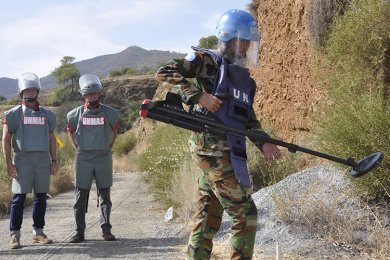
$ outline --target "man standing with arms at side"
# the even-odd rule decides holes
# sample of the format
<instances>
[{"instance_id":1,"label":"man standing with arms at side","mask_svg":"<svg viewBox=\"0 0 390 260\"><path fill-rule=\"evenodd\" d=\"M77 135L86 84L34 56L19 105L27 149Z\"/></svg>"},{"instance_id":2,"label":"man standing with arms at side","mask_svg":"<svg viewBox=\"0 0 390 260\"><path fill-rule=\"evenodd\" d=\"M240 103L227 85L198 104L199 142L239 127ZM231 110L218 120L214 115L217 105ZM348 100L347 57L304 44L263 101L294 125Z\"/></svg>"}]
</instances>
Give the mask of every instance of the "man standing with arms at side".
<instances>
[{"instance_id":1,"label":"man standing with arms at side","mask_svg":"<svg viewBox=\"0 0 390 260\"><path fill-rule=\"evenodd\" d=\"M102 90L102 85L98 77L92 74L86 74L81 76L79 80L80 92L85 99L85 104L70 111L67 116L68 125L67 129L69 138L76 150L75 171L75 186L76 200L74 206L74 210L76 226L76 233L70 240L71 243L78 243L85 240L85 231L86 227L85 218L86 208L93 178L95 178L98 191L101 201L100 206L101 212L100 219L100 223L104 240L113 242L116 238L111 232L110 216L112 205L110 197L110 188L113 184L112 163L112 154L111 149L114 143L116 137L118 126L119 114L117 110L99 102L100 94Z\"/></svg>"},{"instance_id":2,"label":"man standing with arms at side","mask_svg":"<svg viewBox=\"0 0 390 260\"><path fill-rule=\"evenodd\" d=\"M31 193L34 189L33 218L33 234L32 243L48 244L53 242L42 232L45 225L46 197L50 187L50 175L55 175L57 171L56 156L56 140L54 135L54 131L56 124L56 119L54 113L41 106L37 100L41 87L39 79L34 73L26 72L19 77L18 82L18 89L23 103L5 112L3 120L3 131L2 146L7 168L8 175L12 177L12 188L13 196L10 211L10 233L11 237L10 248L15 249L20 248L21 227L23 219L24 204L26 197L26 193ZM11 150L13 147L14 155L13 162L11 159Z\"/></svg>"},{"instance_id":3,"label":"man standing with arms at side","mask_svg":"<svg viewBox=\"0 0 390 260\"><path fill-rule=\"evenodd\" d=\"M261 129L260 123L256 118L253 108L253 102L256 89L255 81L251 78L248 68L254 68L258 61L259 32L255 19L247 12L240 10L230 10L223 15L217 25L218 49L212 50L193 47L195 52L182 59L176 59L159 69L156 76L159 81L174 85L171 91L180 94L183 103L190 105L196 105L198 112L220 121L229 126L241 129L246 129L259 132L267 136ZM233 134L219 135L205 133L193 133L190 143L194 160L202 171L198 181L198 206L194 225L188 243L188 259L210 259L213 245L212 239L220 228L222 216L224 210L228 213L233 223L231 241L232 252L231 259L252 259L255 239L257 220L257 209L250 195L250 189L251 183L247 169L245 137ZM278 148L272 144L252 140L263 153L266 160L277 159L281 156Z\"/></svg>"}]
</instances>

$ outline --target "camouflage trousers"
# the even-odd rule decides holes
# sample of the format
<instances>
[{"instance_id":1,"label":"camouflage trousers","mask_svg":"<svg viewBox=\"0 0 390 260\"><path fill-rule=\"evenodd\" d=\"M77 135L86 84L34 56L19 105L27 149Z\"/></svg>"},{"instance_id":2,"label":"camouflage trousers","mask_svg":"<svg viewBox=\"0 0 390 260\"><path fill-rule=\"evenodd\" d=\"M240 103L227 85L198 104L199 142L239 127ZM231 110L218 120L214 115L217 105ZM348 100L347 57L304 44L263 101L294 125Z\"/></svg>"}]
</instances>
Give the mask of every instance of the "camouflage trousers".
<instances>
[{"instance_id":1,"label":"camouflage trousers","mask_svg":"<svg viewBox=\"0 0 390 260\"><path fill-rule=\"evenodd\" d=\"M202 171L199 176L198 185L197 211L195 217L195 222L189 238L187 259L210 259L213 245L212 240L220 228L224 209L228 214L232 221L232 235L230 241L232 249L231 259L252 259L253 251L255 240L257 220L257 209L249 193L249 189L242 186L238 183L233 171L230 161L228 153L224 153L222 157L218 157L198 155L194 156L195 161Z\"/></svg>"}]
</instances>

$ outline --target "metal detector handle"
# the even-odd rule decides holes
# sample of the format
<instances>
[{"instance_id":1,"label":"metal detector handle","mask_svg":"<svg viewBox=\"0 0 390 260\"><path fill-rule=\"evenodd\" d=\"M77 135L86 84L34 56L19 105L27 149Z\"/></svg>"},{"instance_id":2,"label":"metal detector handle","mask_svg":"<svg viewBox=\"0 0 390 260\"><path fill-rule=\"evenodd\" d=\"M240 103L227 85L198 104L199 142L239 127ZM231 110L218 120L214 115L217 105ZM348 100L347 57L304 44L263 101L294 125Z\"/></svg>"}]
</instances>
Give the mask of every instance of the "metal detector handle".
<instances>
[{"instance_id":1,"label":"metal detector handle","mask_svg":"<svg viewBox=\"0 0 390 260\"><path fill-rule=\"evenodd\" d=\"M227 93L217 93L213 96L215 96L220 99L223 100L225 100L229 98L229 94Z\"/></svg>"},{"instance_id":2,"label":"metal detector handle","mask_svg":"<svg viewBox=\"0 0 390 260\"><path fill-rule=\"evenodd\" d=\"M255 139L261 139L262 141L270 143L287 148L289 152L295 153L298 151L306 153L337 162L344 164L348 166L354 167L356 166L356 162L351 158L345 159L340 158L320 152L305 148L292 143L289 143L275 139L272 138L268 136L260 134L259 133L248 130L246 135Z\"/></svg>"}]
</instances>

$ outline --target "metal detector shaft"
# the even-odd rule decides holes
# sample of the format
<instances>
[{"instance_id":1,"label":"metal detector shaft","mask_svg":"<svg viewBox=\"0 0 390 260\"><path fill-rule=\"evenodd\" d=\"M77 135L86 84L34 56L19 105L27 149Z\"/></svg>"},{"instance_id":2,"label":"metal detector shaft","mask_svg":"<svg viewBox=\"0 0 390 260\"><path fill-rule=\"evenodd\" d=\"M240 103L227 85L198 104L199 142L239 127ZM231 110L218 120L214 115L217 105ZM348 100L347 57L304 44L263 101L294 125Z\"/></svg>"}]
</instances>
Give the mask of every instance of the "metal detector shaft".
<instances>
[{"instance_id":1,"label":"metal detector shaft","mask_svg":"<svg viewBox=\"0 0 390 260\"><path fill-rule=\"evenodd\" d=\"M233 128L212 120L207 116L196 114L191 114L187 112L168 107L156 107L148 111L147 117L153 119L198 132L206 131L216 133L233 133L246 136L255 139L270 143L287 148L289 151L294 153L298 151L306 153L347 165L348 166L354 167L356 164L352 158L344 159L309 149L300 146L275 139L249 130Z\"/></svg>"},{"instance_id":2,"label":"metal detector shaft","mask_svg":"<svg viewBox=\"0 0 390 260\"><path fill-rule=\"evenodd\" d=\"M384 156L382 152L377 152L370 155L357 162L353 158L344 159L320 152L309 149L290 143L275 139L261 133L249 130L230 127L222 123L218 119L201 114L188 112L183 109L180 96L168 92L167 96L167 100L152 102L149 100L145 100L142 105L139 113L141 117L153 119L159 121L197 132L208 132L216 134L235 134L248 137L253 140L259 140L287 148L289 151L294 153L298 151L340 163L349 166L353 168L351 175L355 177L361 176L368 172L377 166Z\"/></svg>"},{"instance_id":3,"label":"metal detector shaft","mask_svg":"<svg viewBox=\"0 0 390 260\"><path fill-rule=\"evenodd\" d=\"M353 167L356 166L356 162L351 158L345 159L340 158L327 154L309 149L296 145L292 143L289 143L275 139L266 136L260 137L256 137L260 135L252 132L248 130L246 136L260 139L263 141L270 143L287 148L290 152L294 153L298 151L309 154L319 157L334 161L340 163Z\"/></svg>"}]
</instances>

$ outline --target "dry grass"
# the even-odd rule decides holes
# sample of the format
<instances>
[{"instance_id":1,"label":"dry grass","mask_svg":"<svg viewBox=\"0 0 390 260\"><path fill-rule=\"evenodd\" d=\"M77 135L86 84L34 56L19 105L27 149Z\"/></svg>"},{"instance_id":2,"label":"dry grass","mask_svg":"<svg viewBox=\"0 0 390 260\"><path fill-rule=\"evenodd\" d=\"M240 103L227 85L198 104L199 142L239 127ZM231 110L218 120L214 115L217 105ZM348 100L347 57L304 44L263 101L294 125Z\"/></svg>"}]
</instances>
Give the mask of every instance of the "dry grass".
<instances>
[{"instance_id":1,"label":"dry grass","mask_svg":"<svg viewBox=\"0 0 390 260\"><path fill-rule=\"evenodd\" d=\"M74 186L72 182L74 178L73 172L74 170L73 163L69 161L69 164L67 164L59 168L57 173L55 176L51 176L51 180L50 193L54 195L55 195L63 191L69 190L73 188Z\"/></svg>"},{"instance_id":2,"label":"dry grass","mask_svg":"<svg viewBox=\"0 0 390 260\"><path fill-rule=\"evenodd\" d=\"M0 183L0 191L1 189L0 196L0 218L4 215L8 214L9 210L10 202L12 198L12 194L10 191L10 185L7 183Z\"/></svg>"},{"instance_id":3,"label":"dry grass","mask_svg":"<svg viewBox=\"0 0 390 260\"><path fill-rule=\"evenodd\" d=\"M116 172L126 172L131 171L135 172L139 171L139 166L138 168L136 154L132 152L129 153L129 154L117 156L114 156L113 161L113 171Z\"/></svg>"},{"instance_id":4,"label":"dry grass","mask_svg":"<svg viewBox=\"0 0 390 260\"><path fill-rule=\"evenodd\" d=\"M175 211L183 221L187 223L190 223L196 207L196 198L198 189L196 188L198 187L197 183L199 170L197 166L191 161L186 161L183 165L181 170L174 182L172 186L173 188L170 193L175 202L182 206Z\"/></svg>"},{"instance_id":5,"label":"dry grass","mask_svg":"<svg viewBox=\"0 0 390 260\"><path fill-rule=\"evenodd\" d=\"M330 201L327 197L318 195L318 190L326 183L313 183L303 189L299 197L285 192L275 192L272 197L277 210L277 217L279 221L293 225L299 228L310 236L319 238L330 242L335 245L341 245L348 248L363 257L372 257L375 259L384 259L389 256L390 248L390 242L388 238L390 233L383 220L383 216L389 215L389 210L382 206L372 205L367 202L363 202L358 199L350 199L358 196L352 196L351 191L347 191L334 200Z\"/></svg>"},{"instance_id":6,"label":"dry grass","mask_svg":"<svg viewBox=\"0 0 390 260\"><path fill-rule=\"evenodd\" d=\"M232 251L228 241L224 241L226 242L218 243L214 243L213 249L211 257L211 260L221 260L230 259L231 253ZM255 260L272 260L276 259L277 253L276 244L275 246L275 251L273 255L266 254L262 251L260 250L256 250L256 248L252 259ZM308 260L308 258L294 255L288 255L284 253L283 254L281 249L279 246L278 253L279 259L290 260Z\"/></svg>"}]
</instances>

